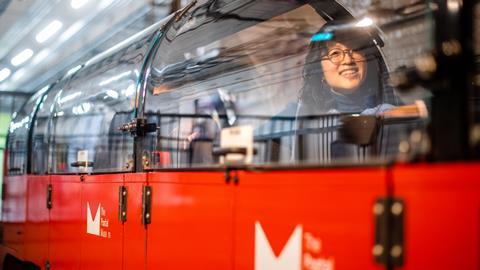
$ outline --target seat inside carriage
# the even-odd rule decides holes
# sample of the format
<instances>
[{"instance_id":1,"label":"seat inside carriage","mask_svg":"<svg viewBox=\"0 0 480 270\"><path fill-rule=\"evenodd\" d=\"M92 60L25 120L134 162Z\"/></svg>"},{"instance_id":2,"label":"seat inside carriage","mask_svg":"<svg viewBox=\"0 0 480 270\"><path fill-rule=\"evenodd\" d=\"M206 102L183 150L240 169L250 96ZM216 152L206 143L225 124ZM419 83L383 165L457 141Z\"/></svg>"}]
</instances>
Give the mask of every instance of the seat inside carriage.
<instances>
[{"instance_id":1,"label":"seat inside carriage","mask_svg":"<svg viewBox=\"0 0 480 270\"><path fill-rule=\"evenodd\" d=\"M147 87L146 118L158 126L157 134L148 134L150 146L160 167L190 167L217 164L219 159L213 155L212 150L220 145L220 130L233 126L251 126L254 131L255 164L284 164L306 162L327 164L341 160L359 162L377 158L393 158L398 152L396 145L412 130L422 125L423 120L416 117L393 120L377 113L379 106L386 102L386 95L393 95L391 87L386 85L385 93L376 93L378 101L369 110L330 110L323 108L306 113L299 113L299 98L306 84L306 76L322 76L322 70L316 67L320 64L310 56L312 44L318 37L318 30L327 23L311 5L305 5L262 21L245 23L225 31L210 31L207 39L201 29L196 29L192 24L170 35L178 37L160 43L159 52L164 50L170 54L160 54L153 64ZM366 34L371 39L368 44L374 52L370 48L368 61L376 61L377 65L385 65L373 36ZM378 76L369 76L365 80L386 84L386 74L378 72ZM160 156L169 157L160 163ZM187 31L190 26L196 31Z\"/></svg>"}]
</instances>

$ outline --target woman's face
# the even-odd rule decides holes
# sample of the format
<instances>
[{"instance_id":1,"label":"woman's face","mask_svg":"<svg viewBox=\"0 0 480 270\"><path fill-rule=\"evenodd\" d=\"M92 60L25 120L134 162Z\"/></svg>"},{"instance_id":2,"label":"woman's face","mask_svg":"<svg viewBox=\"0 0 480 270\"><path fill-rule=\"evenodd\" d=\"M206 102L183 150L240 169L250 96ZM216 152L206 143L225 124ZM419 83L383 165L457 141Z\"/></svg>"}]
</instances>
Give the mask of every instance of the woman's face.
<instances>
[{"instance_id":1,"label":"woman's face","mask_svg":"<svg viewBox=\"0 0 480 270\"><path fill-rule=\"evenodd\" d=\"M352 49L339 42L333 42L327 46L328 50L328 57L322 58L321 63L326 82L335 90L347 94L356 90L364 81L366 73L366 59L360 52L350 51Z\"/></svg>"}]
</instances>

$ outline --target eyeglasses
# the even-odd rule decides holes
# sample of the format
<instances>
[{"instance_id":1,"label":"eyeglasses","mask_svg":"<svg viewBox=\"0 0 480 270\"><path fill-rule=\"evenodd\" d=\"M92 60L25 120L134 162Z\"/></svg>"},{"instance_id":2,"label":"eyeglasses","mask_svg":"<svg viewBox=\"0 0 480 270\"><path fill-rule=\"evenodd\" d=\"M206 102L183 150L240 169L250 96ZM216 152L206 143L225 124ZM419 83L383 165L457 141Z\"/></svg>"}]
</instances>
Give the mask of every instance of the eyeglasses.
<instances>
[{"instance_id":1,"label":"eyeglasses","mask_svg":"<svg viewBox=\"0 0 480 270\"><path fill-rule=\"evenodd\" d=\"M327 60L326 59L330 60L333 64L340 64L344 59L346 54L348 54L352 59L357 61L364 60L364 56L359 52L352 49L346 50L337 49L333 49L327 52L329 53L321 59Z\"/></svg>"}]
</instances>

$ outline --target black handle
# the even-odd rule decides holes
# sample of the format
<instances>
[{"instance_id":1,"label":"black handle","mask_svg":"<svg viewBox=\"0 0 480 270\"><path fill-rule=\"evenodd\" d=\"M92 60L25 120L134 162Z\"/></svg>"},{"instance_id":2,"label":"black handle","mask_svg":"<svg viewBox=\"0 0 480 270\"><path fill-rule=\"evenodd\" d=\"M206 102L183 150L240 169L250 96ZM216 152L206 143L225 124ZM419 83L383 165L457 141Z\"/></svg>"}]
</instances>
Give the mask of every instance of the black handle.
<instances>
[{"instance_id":1,"label":"black handle","mask_svg":"<svg viewBox=\"0 0 480 270\"><path fill-rule=\"evenodd\" d=\"M76 162L71 163L71 166L74 167L93 167L95 163L86 161L80 162L78 161Z\"/></svg>"},{"instance_id":2,"label":"black handle","mask_svg":"<svg viewBox=\"0 0 480 270\"><path fill-rule=\"evenodd\" d=\"M212 150L212 154L215 156L224 156L228 154L241 154L246 155L247 153L247 148L245 147L217 147ZM257 153L257 149L254 148L253 151L253 155L256 155Z\"/></svg>"}]
</instances>

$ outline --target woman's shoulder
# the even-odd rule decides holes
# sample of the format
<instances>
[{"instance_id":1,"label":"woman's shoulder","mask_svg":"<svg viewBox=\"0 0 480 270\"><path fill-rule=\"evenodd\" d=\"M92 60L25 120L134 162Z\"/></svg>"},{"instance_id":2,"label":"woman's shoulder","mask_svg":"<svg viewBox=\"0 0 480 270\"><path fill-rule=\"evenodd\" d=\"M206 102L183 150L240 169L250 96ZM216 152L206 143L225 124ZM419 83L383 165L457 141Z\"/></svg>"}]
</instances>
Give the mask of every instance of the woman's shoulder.
<instances>
[{"instance_id":1,"label":"woman's shoulder","mask_svg":"<svg viewBox=\"0 0 480 270\"><path fill-rule=\"evenodd\" d=\"M392 109L396 107L396 106L393 105L388 103L383 103L374 107L366 109L361 112L362 115L374 115L383 113Z\"/></svg>"}]
</instances>

